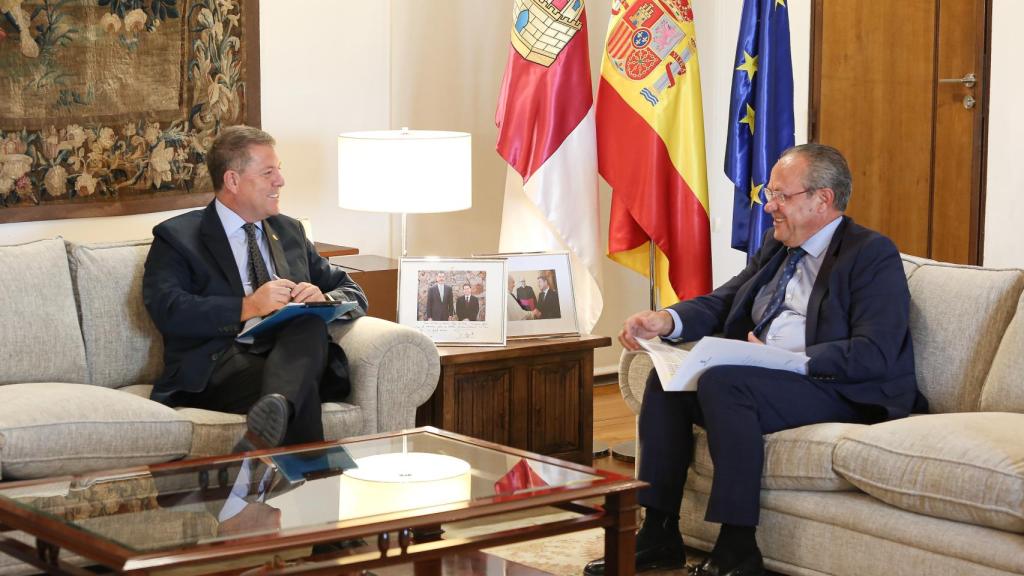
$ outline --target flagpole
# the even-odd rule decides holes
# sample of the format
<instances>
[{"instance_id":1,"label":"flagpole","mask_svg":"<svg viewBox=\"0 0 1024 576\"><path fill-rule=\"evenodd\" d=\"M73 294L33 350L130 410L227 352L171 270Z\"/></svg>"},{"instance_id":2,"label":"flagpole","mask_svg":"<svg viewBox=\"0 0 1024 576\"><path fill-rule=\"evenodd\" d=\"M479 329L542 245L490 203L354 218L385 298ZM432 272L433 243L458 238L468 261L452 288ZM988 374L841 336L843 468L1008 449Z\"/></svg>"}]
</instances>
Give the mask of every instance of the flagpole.
<instances>
[{"instance_id":1,"label":"flagpole","mask_svg":"<svg viewBox=\"0 0 1024 576\"><path fill-rule=\"evenodd\" d=\"M657 302L656 269L656 246L652 238L649 241L649 302L650 310L655 311L658 309Z\"/></svg>"}]
</instances>

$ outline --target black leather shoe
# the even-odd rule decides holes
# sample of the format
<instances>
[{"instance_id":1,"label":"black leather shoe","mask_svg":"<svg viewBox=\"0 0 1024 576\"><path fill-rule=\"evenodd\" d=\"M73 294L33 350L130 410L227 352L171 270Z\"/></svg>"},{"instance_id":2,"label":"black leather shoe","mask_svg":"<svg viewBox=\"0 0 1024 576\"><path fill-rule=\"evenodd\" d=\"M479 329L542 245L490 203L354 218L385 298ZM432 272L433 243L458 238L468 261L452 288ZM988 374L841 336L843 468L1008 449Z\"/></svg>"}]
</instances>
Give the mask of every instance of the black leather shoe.
<instances>
[{"instance_id":1,"label":"black leather shoe","mask_svg":"<svg viewBox=\"0 0 1024 576\"><path fill-rule=\"evenodd\" d=\"M657 569L666 570L682 568L685 564L685 552L681 539L663 542L650 546L641 547L641 542L638 538L638 546L635 561L635 572L640 572ZM584 567L584 576L603 576L605 572L605 560L601 558L590 562Z\"/></svg>"},{"instance_id":2,"label":"black leather shoe","mask_svg":"<svg viewBox=\"0 0 1024 576\"><path fill-rule=\"evenodd\" d=\"M281 445L288 426L290 408L287 400L281 394L269 394L259 399L248 411L246 420L247 430L245 434L234 447L234 452L241 452L271 448Z\"/></svg>"},{"instance_id":3,"label":"black leather shoe","mask_svg":"<svg viewBox=\"0 0 1024 576\"><path fill-rule=\"evenodd\" d=\"M717 561L710 557L702 563L691 567L689 572L690 576L763 576L765 573L762 556L759 550L754 553L744 558L739 563L727 570L720 566Z\"/></svg>"}]
</instances>

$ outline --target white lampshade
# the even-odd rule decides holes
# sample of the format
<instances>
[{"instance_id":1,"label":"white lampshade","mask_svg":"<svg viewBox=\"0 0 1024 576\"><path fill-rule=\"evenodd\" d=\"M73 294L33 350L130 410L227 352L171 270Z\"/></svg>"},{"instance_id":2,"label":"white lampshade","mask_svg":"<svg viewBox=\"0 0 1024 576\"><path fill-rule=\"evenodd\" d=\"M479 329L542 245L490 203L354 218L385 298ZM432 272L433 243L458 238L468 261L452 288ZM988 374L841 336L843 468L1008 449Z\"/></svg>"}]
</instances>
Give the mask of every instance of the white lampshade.
<instances>
[{"instance_id":1,"label":"white lampshade","mask_svg":"<svg viewBox=\"0 0 1024 576\"><path fill-rule=\"evenodd\" d=\"M429 453L404 452L374 455L354 460L358 467L346 470L340 478L339 520L350 519L464 501L471 497L471 480L470 465L462 460L451 456Z\"/></svg>"},{"instance_id":2,"label":"white lampshade","mask_svg":"<svg viewBox=\"0 0 1024 576\"><path fill-rule=\"evenodd\" d=\"M471 168L471 137L469 133L442 131L421 131L404 129L392 131L374 131L343 133L338 138L338 203L341 208L364 211L396 213L435 213L469 209L472 203Z\"/></svg>"}]
</instances>

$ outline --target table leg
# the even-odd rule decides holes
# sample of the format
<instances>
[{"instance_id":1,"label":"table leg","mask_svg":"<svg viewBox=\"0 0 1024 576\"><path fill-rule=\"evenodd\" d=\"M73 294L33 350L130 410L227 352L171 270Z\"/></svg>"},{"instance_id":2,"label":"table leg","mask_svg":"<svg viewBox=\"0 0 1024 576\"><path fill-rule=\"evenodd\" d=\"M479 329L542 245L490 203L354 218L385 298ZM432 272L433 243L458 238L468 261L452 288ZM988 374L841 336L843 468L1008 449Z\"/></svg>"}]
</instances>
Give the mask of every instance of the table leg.
<instances>
[{"instance_id":1,"label":"table leg","mask_svg":"<svg viewBox=\"0 0 1024 576\"><path fill-rule=\"evenodd\" d=\"M613 521L612 525L605 528L605 558L606 574L610 576L632 576L635 572L636 535L637 523L636 519L637 509L637 495L635 489L625 492L607 495L605 499L605 512Z\"/></svg>"}]
</instances>

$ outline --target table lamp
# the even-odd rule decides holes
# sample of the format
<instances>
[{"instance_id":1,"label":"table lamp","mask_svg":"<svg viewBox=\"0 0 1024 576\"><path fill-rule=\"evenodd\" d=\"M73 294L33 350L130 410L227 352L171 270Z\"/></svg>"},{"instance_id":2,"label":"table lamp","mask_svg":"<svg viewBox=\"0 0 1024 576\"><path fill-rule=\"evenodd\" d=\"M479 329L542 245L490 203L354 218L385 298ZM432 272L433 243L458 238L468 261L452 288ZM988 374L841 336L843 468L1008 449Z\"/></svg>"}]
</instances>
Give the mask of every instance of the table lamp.
<instances>
[{"instance_id":1,"label":"table lamp","mask_svg":"<svg viewBox=\"0 0 1024 576\"><path fill-rule=\"evenodd\" d=\"M406 216L410 213L437 213L469 209L472 203L471 158L471 135L465 132L402 130L351 132L338 135L338 207L352 210L401 214L401 234L402 256L407 256Z\"/></svg>"},{"instance_id":2,"label":"table lamp","mask_svg":"<svg viewBox=\"0 0 1024 576\"><path fill-rule=\"evenodd\" d=\"M344 520L469 500L471 496L471 469L468 463L452 456L429 453L404 452L374 455L356 459L357 467L347 470L340 478L340 502L338 519Z\"/></svg>"}]
</instances>

